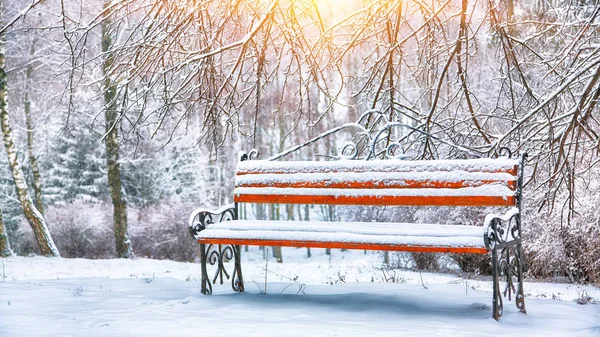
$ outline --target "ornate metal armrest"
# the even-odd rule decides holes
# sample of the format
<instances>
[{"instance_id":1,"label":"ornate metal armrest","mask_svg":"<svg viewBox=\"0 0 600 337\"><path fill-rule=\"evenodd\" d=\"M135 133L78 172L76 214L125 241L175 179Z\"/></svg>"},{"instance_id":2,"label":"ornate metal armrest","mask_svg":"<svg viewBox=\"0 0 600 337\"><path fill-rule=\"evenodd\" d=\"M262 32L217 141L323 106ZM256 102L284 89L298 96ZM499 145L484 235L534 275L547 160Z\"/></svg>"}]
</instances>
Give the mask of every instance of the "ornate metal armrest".
<instances>
[{"instance_id":1,"label":"ornate metal armrest","mask_svg":"<svg viewBox=\"0 0 600 337\"><path fill-rule=\"evenodd\" d=\"M484 224L484 240L486 248L491 249L502 248L509 245L517 244L521 242L521 223L520 212L518 208L513 208L501 216L494 214L488 214L485 219Z\"/></svg>"},{"instance_id":2,"label":"ornate metal armrest","mask_svg":"<svg viewBox=\"0 0 600 337\"><path fill-rule=\"evenodd\" d=\"M197 235L209 225L215 223L226 221L234 220L236 219L235 204L231 204L220 208L216 210L210 210L203 208L199 208L193 211L190 216L189 221L189 231L191 236L195 239L197 239Z\"/></svg>"}]
</instances>

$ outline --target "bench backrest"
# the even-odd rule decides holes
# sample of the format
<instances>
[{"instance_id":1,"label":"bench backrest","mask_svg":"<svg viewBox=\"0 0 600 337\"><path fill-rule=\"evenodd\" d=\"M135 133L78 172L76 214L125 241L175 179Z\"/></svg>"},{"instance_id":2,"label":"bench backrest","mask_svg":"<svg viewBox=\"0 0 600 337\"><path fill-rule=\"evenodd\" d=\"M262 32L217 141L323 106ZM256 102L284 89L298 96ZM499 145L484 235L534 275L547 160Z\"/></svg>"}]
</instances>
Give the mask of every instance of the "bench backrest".
<instances>
[{"instance_id":1,"label":"bench backrest","mask_svg":"<svg viewBox=\"0 0 600 337\"><path fill-rule=\"evenodd\" d=\"M419 161L388 160L356 161L345 160L335 161L280 161L250 160L238 162L235 183L234 202L296 204L368 205L409 206L517 206L517 196L518 160L505 158L490 159L441 160Z\"/></svg>"}]
</instances>

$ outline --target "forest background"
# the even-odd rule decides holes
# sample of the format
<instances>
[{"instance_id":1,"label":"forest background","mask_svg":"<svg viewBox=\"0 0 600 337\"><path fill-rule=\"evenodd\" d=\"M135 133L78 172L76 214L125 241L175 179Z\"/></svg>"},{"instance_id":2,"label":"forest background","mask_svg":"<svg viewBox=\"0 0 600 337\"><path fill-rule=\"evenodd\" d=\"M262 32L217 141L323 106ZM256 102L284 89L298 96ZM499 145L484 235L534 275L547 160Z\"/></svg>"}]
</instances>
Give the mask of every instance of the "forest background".
<instances>
[{"instance_id":1,"label":"forest background","mask_svg":"<svg viewBox=\"0 0 600 337\"><path fill-rule=\"evenodd\" d=\"M188 214L198 206L215 207L230 202L238 151L256 148L266 157L303 142L331 128L354 121L365 111L378 108L391 121L405 124L418 131L405 133L401 147L407 157L422 159L463 157L467 154L441 146L448 143L467 148L470 156L494 156L501 147L529 154L526 174L524 227L527 277L565 277L574 282L600 282L600 134L598 99L600 95L600 2L593 0L489 0L367 1L167 0L78 1L1 0L0 113L6 156L0 156L0 251L4 254L36 254L94 258L144 256L153 258L193 261L198 249L186 231ZM365 220L392 218L405 221L481 224L483 213L472 209L449 209L432 213L426 208L391 209L381 215L369 209L280 206L266 209L252 205L245 210L255 216ZM327 137L308 150L293 154L295 159L310 159L316 154L336 156L349 138ZM475 259L457 255L451 257L464 272L489 273L489 258ZM441 267L436 256L413 254L416 268L435 270ZM393 257L382 255L386 263L393 263Z\"/></svg>"}]
</instances>

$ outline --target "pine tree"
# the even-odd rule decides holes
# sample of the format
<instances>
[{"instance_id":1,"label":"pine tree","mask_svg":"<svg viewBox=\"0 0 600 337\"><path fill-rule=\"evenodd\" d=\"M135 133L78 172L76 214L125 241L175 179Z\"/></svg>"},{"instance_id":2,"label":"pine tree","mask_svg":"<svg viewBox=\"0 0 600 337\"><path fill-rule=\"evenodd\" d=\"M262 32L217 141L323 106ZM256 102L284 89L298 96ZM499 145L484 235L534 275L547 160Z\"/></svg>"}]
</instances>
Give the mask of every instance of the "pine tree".
<instances>
[{"instance_id":1,"label":"pine tree","mask_svg":"<svg viewBox=\"0 0 600 337\"><path fill-rule=\"evenodd\" d=\"M106 186L106 164L104 158L104 149L100 145L100 137L87 127L80 127L70 133L66 133L57 138L56 142L50 149L53 154L51 158L52 162L45 162L48 177L45 185L44 196L49 203L67 203L77 199L81 199L93 202L98 202L108 198L108 190Z\"/></svg>"},{"instance_id":2,"label":"pine tree","mask_svg":"<svg viewBox=\"0 0 600 337\"><path fill-rule=\"evenodd\" d=\"M190 201L195 202L202 200L206 197L206 187L200 173L206 167L206 161L203 160L201 152L198 147L182 148L175 147L165 154L169 157L161 161L164 165L160 172L162 173L157 177L161 193L163 197L175 197L183 201Z\"/></svg>"}]
</instances>

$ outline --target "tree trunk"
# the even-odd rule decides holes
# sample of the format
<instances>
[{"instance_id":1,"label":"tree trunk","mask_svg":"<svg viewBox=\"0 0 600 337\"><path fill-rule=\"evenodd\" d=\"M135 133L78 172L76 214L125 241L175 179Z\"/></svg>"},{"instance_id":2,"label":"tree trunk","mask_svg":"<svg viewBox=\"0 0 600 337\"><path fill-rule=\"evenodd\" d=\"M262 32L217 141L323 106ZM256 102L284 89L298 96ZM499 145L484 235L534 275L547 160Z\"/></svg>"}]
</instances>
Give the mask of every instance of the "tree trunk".
<instances>
[{"instance_id":1,"label":"tree trunk","mask_svg":"<svg viewBox=\"0 0 600 337\"><path fill-rule=\"evenodd\" d=\"M0 118L3 135L3 139L9 162L19 201L23 210L25 217L33 229L41 254L47 256L60 256L60 255L53 241L43 216L36 208L29 194L28 188L25 181L24 175L18 160L14 143L12 139L12 130L10 124L8 113L6 110L6 85L5 74L3 68L3 54L0 52Z\"/></svg>"},{"instance_id":2,"label":"tree trunk","mask_svg":"<svg viewBox=\"0 0 600 337\"><path fill-rule=\"evenodd\" d=\"M35 205L39 212L43 215L44 213L44 209L42 199L42 187L41 178L37 158L34 151L33 139L34 137L33 125L31 115L31 103L29 99L29 93L31 86L31 80L33 73L33 67L32 63L35 45L37 39L34 39L31 45L29 63L26 72L26 86L24 96L24 108L27 132L27 143L28 155L33 177L33 185Z\"/></svg>"},{"instance_id":3,"label":"tree trunk","mask_svg":"<svg viewBox=\"0 0 600 337\"><path fill-rule=\"evenodd\" d=\"M507 0L507 17L508 31L511 36L515 36L516 30L514 24L514 0Z\"/></svg>"},{"instance_id":4,"label":"tree trunk","mask_svg":"<svg viewBox=\"0 0 600 337\"><path fill-rule=\"evenodd\" d=\"M325 207L327 214L326 212L327 221L331 222L332 221L336 221L337 217L336 214L336 210L334 205L326 205ZM331 248L326 248L325 252L327 256L328 255L331 255Z\"/></svg>"},{"instance_id":5,"label":"tree trunk","mask_svg":"<svg viewBox=\"0 0 600 337\"><path fill-rule=\"evenodd\" d=\"M257 203L253 204L255 207L255 212L257 221L258 220L265 220L267 219L267 215L265 207L265 205L266 204ZM260 246L259 249L260 250L264 250L265 248L264 246Z\"/></svg>"},{"instance_id":6,"label":"tree trunk","mask_svg":"<svg viewBox=\"0 0 600 337\"><path fill-rule=\"evenodd\" d=\"M271 220L280 220L279 205L277 204L268 204L269 208ZM273 257L276 258L276 259L278 263L282 263L283 261L281 247L279 246L273 246L272 249L273 253Z\"/></svg>"},{"instance_id":7,"label":"tree trunk","mask_svg":"<svg viewBox=\"0 0 600 337\"><path fill-rule=\"evenodd\" d=\"M2 213L2 209L0 207L0 257L5 257L10 256L12 255L12 251L11 251L6 230L3 219Z\"/></svg>"},{"instance_id":8,"label":"tree trunk","mask_svg":"<svg viewBox=\"0 0 600 337\"><path fill-rule=\"evenodd\" d=\"M4 55L4 51L5 43L4 36L0 36L0 120L3 137L3 141L7 154L9 164L16 189L17 195L25 216L32 228L34 232L41 254L47 256L60 256L51 236L44 218L34 205L30 196L23 172L18 161L16 149L12 137L12 129L10 124L8 112L6 108L7 98L7 77L5 72ZM2 17L2 3L0 0L0 17Z\"/></svg>"},{"instance_id":9,"label":"tree trunk","mask_svg":"<svg viewBox=\"0 0 600 337\"><path fill-rule=\"evenodd\" d=\"M105 18L102 24L102 52L104 53L103 72L104 77L103 86L105 109L105 125L106 131L105 138L107 165L108 185L110 192L113 205L113 214L114 232L116 243L116 250L118 258L133 258L133 253L127 227L127 206L126 201L123 195L119 159L118 126L117 97L117 84L113 82L109 73L113 60L113 56L110 50L112 42L109 29L111 23L109 19ZM105 1L105 8L109 5L109 1Z\"/></svg>"},{"instance_id":10,"label":"tree trunk","mask_svg":"<svg viewBox=\"0 0 600 337\"><path fill-rule=\"evenodd\" d=\"M5 226L2 213L2 209L0 206L0 257L6 257L12 255ZM1 102L0 102L3 106L3 110L5 109L6 99L6 75L4 71L4 37L3 33L0 37L0 55L1 59L0 70L2 78L2 82L0 83L2 86L1 97L0 95ZM3 25L2 17L3 13L2 0L0 0L0 25Z\"/></svg>"},{"instance_id":11,"label":"tree trunk","mask_svg":"<svg viewBox=\"0 0 600 337\"><path fill-rule=\"evenodd\" d=\"M305 205L304 206L304 221L308 221L310 220L309 217L310 216L309 209L309 205L307 204ZM312 255L311 252L311 248L309 247L307 247L307 256L309 259ZM300 207L300 205L297 206Z\"/></svg>"}]
</instances>

